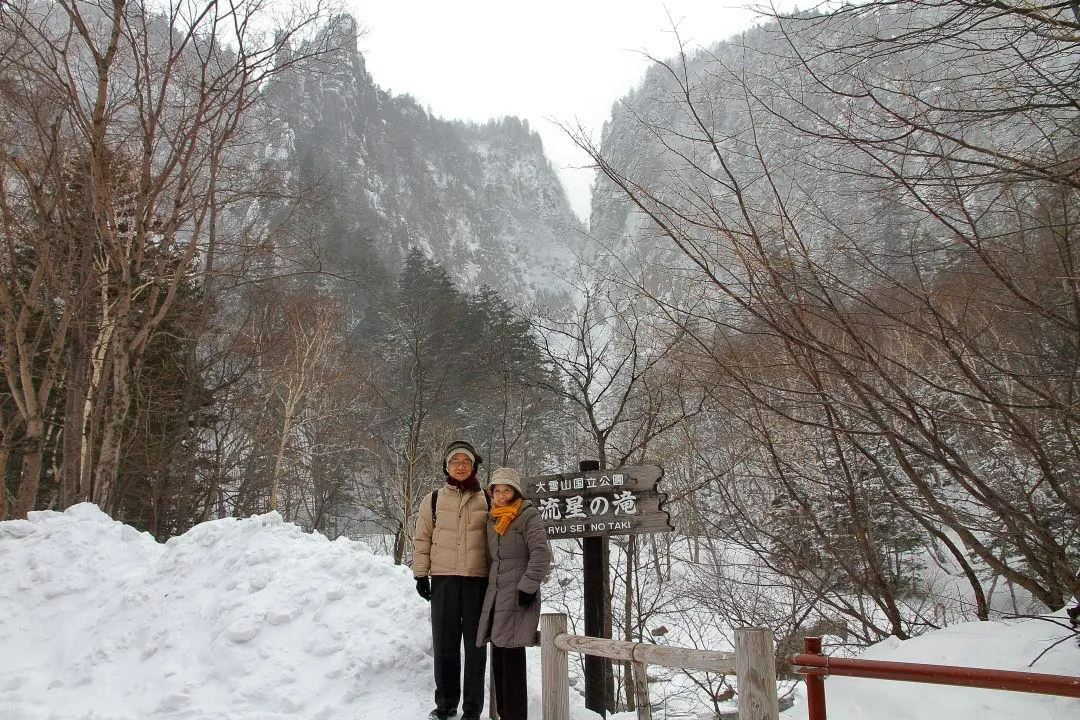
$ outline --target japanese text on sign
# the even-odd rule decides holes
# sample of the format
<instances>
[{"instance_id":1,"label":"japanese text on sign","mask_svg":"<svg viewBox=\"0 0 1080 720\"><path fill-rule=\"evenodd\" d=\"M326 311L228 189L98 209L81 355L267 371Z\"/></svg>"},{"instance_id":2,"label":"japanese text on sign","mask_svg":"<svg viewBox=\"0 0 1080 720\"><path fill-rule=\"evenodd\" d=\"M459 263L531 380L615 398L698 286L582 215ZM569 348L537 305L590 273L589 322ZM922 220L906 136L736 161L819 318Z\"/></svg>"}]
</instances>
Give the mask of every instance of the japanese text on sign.
<instances>
[{"instance_id":1,"label":"japanese text on sign","mask_svg":"<svg viewBox=\"0 0 1080 720\"><path fill-rule=\"evenodd\" d=\"M636 515L636 497L629 491L622 491L614 494L611 499L603 495L599 495L589 498L587 506L584 497L579 495L563 498L545 498L538 500L538 508L544 520L557 520L588 519L609 514L620 515Z\"/></svg>"},{"instance_id":2,"label":"japanese text on sign","mask_svg":"<svg viewBox=\"0 0 1080 720\"><path fill-rule=\"evenodd\" d=\"M583 537L591 535L634 534L645 532L667 532L672 529L669 516L660 506L664 496L656 491L656 485L663 473L659 466L640 466L533 477L523 479L523 495L535 505L545 522L550 537Z\"/></svg>"},{"instance_id":3,"label":"japanese text on sign","mask_svg":"<svg viewBox=\"0 0 1080 720\"><path fill-rule=\"evenodd\" d=\"M556 493L568 491L622 486L625 482L625 474L615 473L611 475L593 476L561 477L551 478L537 482L532 485L535 495L540 496L550 493Z\"/></svg>"}]
</instances>

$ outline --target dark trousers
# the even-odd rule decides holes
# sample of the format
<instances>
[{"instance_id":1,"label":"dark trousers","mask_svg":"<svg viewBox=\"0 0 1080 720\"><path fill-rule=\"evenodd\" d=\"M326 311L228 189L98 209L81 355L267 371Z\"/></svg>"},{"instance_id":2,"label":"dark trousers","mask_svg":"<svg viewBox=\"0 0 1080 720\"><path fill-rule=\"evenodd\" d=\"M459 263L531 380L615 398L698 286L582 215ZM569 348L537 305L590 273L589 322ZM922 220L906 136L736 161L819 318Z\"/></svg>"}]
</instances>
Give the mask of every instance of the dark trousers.
<instances>
[{"instance_id":1,"label":"dark trousers","mask_svg":"<svg viewBox=\"0 0 1080 720\"><path fill-rule=\"evenodd\" d=\"M496 707L500 720L526 720L528 700L526 666L526 649L522 647L501 648L492 644L492 681L495 692Z\"/></svg>"},{"instance_id":2,"label":"dark trousers","mask_svg":"<svg viewBox=\"0 0 1080 720\"><path fill-rule=\"evenodd\" d=\"M487 586L487 578L456 576L431 576L431 612L434 661L435 699L437 709L444 711L455 710L461 700L462 715L467 718L478 718L484 706L484 685L486 665L486 648L476 646L480 615ZM462 653L464 657L464 671L462 676Z\"/></svg>"}]
</instances>

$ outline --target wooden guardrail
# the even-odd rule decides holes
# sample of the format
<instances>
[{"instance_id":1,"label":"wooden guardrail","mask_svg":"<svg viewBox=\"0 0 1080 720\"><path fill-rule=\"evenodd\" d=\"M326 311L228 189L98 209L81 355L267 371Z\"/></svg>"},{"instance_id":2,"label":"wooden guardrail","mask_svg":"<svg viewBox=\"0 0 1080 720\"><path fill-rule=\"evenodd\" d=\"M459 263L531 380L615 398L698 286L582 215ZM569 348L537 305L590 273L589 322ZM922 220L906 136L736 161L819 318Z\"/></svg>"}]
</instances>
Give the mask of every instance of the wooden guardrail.
<instances>
[{"instance_id":1,"label":"wooden guardrail","mask_svg":"<svg viewBox=\"0 0 1080 720\"><path fill-rule=\"evenodd\" d=\"M569 720L569 677L568 652L574 652L630 662L632 670L632 687L639 720L652 720L646 672L647 665L707 671L737 676L739 720L778 720L779 713L776 689L776 671L772 632L764 628L736 628L734 653L665 646L567 634L566 614L546 613L541 616L540 626L542 677L542 720Z\"/></svg>"},{"instance_id":2,"label":"wooden guardrail","mask_svg":"<svg viewBox=\"0 0 1080 720\"><path fill-rule=\"evenodd\" d=\"M793 656L792 663L797 673L805 676L809 720L826 720L826 712L824 678L830 675L1003 690L1080 698L1080 677L973 667L939 665L904 662L838 658L822 654L821 637L805 637L804 652Z\"/></svg>"}]
</instances>

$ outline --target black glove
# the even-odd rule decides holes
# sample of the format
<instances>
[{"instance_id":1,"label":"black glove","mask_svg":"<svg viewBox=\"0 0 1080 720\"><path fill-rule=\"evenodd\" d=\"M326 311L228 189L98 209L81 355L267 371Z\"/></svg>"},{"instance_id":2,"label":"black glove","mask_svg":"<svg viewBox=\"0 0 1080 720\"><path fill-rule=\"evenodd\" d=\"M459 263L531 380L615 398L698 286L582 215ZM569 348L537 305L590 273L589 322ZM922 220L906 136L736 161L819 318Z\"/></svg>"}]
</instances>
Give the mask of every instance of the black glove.
<instances>
[{"instance_id":1,"label":"black glove","mask_svg":"<svg viewBox=\"0 0 1080 720\"><path fill-rule=\"evenodd\" d=\"M519 589L518 592L518 605L522 607L530 607L537 599L537 592L529 593Z\"/></svg>"},{"instance_id":2,"label":"black glove","mask_svg":"<svg viewBox=\"0 0 1080 720\"><path fill-rule=\"evenodd\" d=\"M415 578L416 582L416 592L424 599L430 601L432 596L430 581L428 576Z\"/></svg>"}]
</instances>

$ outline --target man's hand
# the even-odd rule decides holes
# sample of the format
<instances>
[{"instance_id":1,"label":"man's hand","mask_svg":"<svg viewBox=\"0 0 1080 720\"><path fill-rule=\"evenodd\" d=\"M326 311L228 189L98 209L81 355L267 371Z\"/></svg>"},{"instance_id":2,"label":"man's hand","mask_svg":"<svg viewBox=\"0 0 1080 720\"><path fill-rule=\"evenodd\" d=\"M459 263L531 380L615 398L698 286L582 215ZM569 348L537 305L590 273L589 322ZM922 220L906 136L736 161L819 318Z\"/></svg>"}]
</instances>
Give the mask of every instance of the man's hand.
<instances>
[{"instance_id":1,"label":"man's hand","mask_svg":"<svg viewBox=\"0 0 1080 720\"><path fill-rule=\"evenodd\" d=\"M432 596L430 581L428 576L415 578L416 582L416 591L425 600L430 601Z\"/></svg>"},{"instance_id":2,"label":"man's hand","mask_svg":"<svg viewBox=\"0 0 1080 720\"><path fill-rule=\"evenodd\" d=\"M537 593L529 593L519 589L518 592L518 605L522 607L529 607L536 601Z\"/></svg>"}]
</instances>

